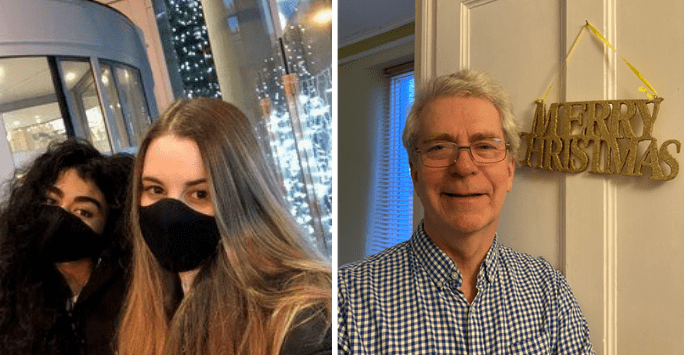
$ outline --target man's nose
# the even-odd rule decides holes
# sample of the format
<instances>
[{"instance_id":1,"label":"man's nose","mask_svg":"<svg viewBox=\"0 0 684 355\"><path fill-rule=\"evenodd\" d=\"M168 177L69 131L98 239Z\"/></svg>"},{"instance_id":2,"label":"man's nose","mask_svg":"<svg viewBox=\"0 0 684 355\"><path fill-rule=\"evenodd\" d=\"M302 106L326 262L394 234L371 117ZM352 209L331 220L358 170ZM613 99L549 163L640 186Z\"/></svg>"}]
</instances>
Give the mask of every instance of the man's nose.
<instances>
[{"instance_id":1,"label":"man's nose","mask_svg":"<svg viewBox=\"0 0 684 355\"><path fill-rule=\"evenodd\" d=\"M473 174L477 171L477 167L474 162L471 155L469 146L458 146L456 151L456 155L454 159L454 163L450 167L450 172L461 176L465 176Z\"/></svg>"}]
</instances>

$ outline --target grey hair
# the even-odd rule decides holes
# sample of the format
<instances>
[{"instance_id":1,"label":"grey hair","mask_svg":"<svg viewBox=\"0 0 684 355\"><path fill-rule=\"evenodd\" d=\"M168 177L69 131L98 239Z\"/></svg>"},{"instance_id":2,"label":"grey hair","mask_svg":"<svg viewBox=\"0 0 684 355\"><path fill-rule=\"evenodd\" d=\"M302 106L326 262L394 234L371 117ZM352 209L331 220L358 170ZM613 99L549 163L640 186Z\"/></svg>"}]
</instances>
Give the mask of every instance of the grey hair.
<instances>
[{"instance_id":1,"label":"grey hair","mask_svg":"<svg viewBox=\"0 0 684 355\"><path fill-rule=\"evenodd\" d=\"M492 103L499 113L505 141L508 145L509 157L515 157L520 145L519 129L518 124L512 111L512 106L509 96L500 85L484 73L468 69L464 69L458 72L433 78L419 88L416 93L414 102L407 117L402 136L403 145L407 151L410 160L414 160L421 119L424 118L425 111L430 103L442 97L467 96L486 99Z\"/></svg>"}]
</instances>

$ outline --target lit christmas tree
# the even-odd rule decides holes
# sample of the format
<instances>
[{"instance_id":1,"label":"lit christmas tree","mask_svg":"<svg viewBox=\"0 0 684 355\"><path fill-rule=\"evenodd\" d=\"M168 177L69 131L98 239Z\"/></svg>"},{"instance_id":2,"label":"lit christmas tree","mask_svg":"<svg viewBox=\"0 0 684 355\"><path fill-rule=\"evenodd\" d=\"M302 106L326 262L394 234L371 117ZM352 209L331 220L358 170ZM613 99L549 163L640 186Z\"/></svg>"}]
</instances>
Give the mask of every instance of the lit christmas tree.
<instances>
[{"instance_id":1,"label":"lit christmas tree","mask_svg":"<svg viewBox=\"0 0 684 355\"><path fill-rule=\"evenodd\" d=\"M201 1L197 0L164 0L166 11L171 29L171 39L178 61L181 79L183 83L184 95L188 97L211 97L222 98L213 62L213 58L208 38L207 28L203 17Z\"/></svg>"},{"instance_id":2,"label":"lit christmas tree","mask_svg":"<svg viewBox=\"0 0 684 355\"><path fill-rule=\"evenodd\" d=\"M279 168L281 180L291 212L297 222L320 248L330 253L332 242L332 105L332 68L328 67L315 74L309 72L308 67L314 64L311 56L311 46L303 34L305 30L301 25L293 25L285 31L283 44L275 43L273 50L276 55L264 61L259 78L260 83L257 89L257 94L262 104L265 127L270 137L264 140L270 142L271 157ZM295 80L294 96L292 100L287 100L288 90L284 81ZM322 240L315 236L323 236Z\"/></svg>"}]
</instances>

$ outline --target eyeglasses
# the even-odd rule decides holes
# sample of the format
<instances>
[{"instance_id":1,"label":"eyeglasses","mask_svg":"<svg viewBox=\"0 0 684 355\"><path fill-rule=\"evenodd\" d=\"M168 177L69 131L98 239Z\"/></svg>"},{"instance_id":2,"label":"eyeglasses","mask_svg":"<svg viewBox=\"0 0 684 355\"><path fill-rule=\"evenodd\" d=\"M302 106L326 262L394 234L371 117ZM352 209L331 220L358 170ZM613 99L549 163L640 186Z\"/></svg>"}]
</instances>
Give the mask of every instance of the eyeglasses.
<instances>
[{"instance_id":1,"label":"eyeglasses","mask_svg":"<svg viewBox=\"0 0 684 355\"><path fill-rule=\"evenodd\" d=\"M470 156L474 162L483 164L500 162L506 158L508 144L504 143L501 139L492 138L477 141L468 146L460 146L453 142L448 142L440 141L431 143L416 151L420 154L424 166L429 167L448 167L455 163L458 157L459 152L463 149L468 150Z\"/></svg>"}]
</instances>

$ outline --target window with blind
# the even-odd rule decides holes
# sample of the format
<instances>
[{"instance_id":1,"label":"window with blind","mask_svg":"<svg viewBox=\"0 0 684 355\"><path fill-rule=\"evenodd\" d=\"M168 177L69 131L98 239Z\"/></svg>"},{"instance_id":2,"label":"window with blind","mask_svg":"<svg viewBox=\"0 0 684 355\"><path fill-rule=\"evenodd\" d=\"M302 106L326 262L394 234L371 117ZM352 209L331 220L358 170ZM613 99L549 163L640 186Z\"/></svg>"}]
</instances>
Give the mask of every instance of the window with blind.
<instances>
[{"instance_id":1,"label":"window with blind","mask_svg":"<svg viewBox=\"0 0 684 355\"><path fill-rule=\"evenodd\" d=\"M389 105L386 116L378 122L374 161L373 186L369 212L370 212L366 248L366 255L374 254L410 238L412 231L412 208L413 189L408 161L407 153L403 146L401 137L405 122L406 116L414 98L414 75L412 71L390 76L388 89Z\"/></svg>"}]
</instances>

